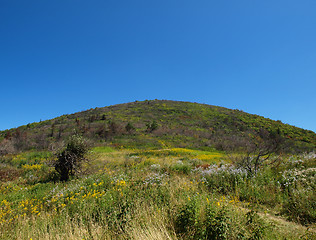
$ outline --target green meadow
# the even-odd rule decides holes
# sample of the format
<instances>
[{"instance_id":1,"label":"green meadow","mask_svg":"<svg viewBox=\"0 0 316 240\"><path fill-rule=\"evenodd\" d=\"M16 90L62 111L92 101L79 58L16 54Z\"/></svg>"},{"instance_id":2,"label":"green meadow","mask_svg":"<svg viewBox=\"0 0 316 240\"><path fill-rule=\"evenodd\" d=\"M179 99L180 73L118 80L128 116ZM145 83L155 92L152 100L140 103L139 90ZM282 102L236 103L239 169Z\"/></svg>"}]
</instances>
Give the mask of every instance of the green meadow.
<instances>
[{"instance_id":1,"label":"green meadow","mask_svg":"<svg viewBox=\"0 0 316 240\"><path fill-rule=\"evenodd\" d=\"M266 165L254 176L249 176L248 172L235 166L225 151L182 148L137 149L114 147L109 145L92 148L88 155L89 161L84 164L81 174L73 177L68 181L60 182L51 164L55 157L51 152L41 151L28 151L17 154L8 154L1 157L0 184L0 239L86 239L239 239L315 239L316 201L315 190L316 153L289 155L282 155L282 160L276 165Z\"/></svg>"}]
</instances>

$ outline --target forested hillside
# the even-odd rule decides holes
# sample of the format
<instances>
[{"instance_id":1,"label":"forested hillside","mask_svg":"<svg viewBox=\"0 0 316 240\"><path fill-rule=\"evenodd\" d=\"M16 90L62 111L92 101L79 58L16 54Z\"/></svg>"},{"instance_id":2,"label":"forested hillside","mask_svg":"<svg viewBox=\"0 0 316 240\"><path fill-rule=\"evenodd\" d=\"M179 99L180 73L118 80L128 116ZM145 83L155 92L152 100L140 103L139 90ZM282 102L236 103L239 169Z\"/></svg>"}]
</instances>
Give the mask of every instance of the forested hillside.
<instances>
[{"instance_id":1,"label":"forested hillside","mask_svg":"<svg viewBox=\"0 0 316 240\"><path fill-rule=\"evenodd\" d=\"M0 150L4 153L34 149L39 150L53 148L74 133L78 133L89 139L93 146L103 144L126 148L151 148L155 149L163 147L187 147L199 149L214 148L220 150L231 148L238 149L244 145L245 141L251 141L259 137L261 130L280 135L287 144L287 151L310 151L316 147L316 134L312 131L306 130L256 115L246 113L239 110L233 110L221 107L195 103L163 100L146 100L92 109L72 114L65 115L37 123L32 123L16 128L0 132Z\"/></svg>"}]
</instances>

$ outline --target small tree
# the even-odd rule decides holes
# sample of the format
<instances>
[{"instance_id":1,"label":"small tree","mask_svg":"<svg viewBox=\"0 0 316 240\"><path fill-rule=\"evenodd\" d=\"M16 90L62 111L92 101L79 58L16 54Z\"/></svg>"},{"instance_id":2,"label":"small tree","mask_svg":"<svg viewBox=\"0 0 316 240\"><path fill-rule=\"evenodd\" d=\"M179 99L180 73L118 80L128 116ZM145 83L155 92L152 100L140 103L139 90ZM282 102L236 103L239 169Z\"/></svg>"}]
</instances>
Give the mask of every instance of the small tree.
<instances>
[{"instance_id":1,"label":"small tree","mask_svg":"<svg viewBox=\"0 0 316 240\"><path fill-rule=\"evenodd\" d=\"M88 151L88 148L86 143L82 137L78 135L73 135L69 140L65 148L58 152L56 155L57 158L53 165L55 169L60 176L60 180L63 181L68 181L70 176L72 176L76 174L81 171L82 165L83 162L87 160L85 157Z\"/></svg>"},{"instance_id":2,"label":"small tree","mask_svg":"<svg viewBox=\"0 0 316 240\"><path fill-rule=\"evenodd\" d=\"M245 144L243 148L243 153L234 156L232 160L236 166L246 170L250 176L256 175L259 170L265 165L271 165L276 163L281 159L277 157L275 158L270 158L274 154L280 153L284 147L284 141L279 130L275 132L270 132L264 129L260 129L257 136L251 141L244 142Z\"/></svg>"},{"instance_id":3,"label":"small tree","mask_svg":"<svg viewBox=\"0 0 316 240\"><path fill-rule=\"evenodd\" d=\"M147 130L148 132L152 132L158 128L158 124L154 119L151 123L147 123L146 126L147 126Z\"/></svg>"},{"instance_id":4,"label":"small tree","mask_svg":"<svg viewBox=\"0 0 316 240\"><path fill-rule=\"evenodd\" d=\"M129 121L125 127L125 130L129 133L133 131L134 129L135 131L135 128Z\"/></svg>"}]
</instances>

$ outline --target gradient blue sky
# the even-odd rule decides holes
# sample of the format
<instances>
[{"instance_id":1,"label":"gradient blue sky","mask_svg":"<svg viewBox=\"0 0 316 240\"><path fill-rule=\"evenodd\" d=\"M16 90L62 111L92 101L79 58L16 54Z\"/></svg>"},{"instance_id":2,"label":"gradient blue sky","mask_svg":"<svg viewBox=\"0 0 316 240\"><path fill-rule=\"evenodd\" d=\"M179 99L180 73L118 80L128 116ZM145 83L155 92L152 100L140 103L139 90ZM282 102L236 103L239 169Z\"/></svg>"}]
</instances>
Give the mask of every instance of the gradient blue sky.
<instances>
[{"instance_id":1,"label":"gradient blue sky","mask_svg":"<svg viewBox=\"0 0 316 240\"><path fill-rule=\"evenodd\" d=\"M52 1L38 0L0 0L0 129L6 129L83 110L138 100L153 99L162 99L190 101L238 109L284 122L316 132L316 0L227 0L223 1L149 0L140 1L118 0L108 1L56 0Z\"/></svg>"}]
</instances>

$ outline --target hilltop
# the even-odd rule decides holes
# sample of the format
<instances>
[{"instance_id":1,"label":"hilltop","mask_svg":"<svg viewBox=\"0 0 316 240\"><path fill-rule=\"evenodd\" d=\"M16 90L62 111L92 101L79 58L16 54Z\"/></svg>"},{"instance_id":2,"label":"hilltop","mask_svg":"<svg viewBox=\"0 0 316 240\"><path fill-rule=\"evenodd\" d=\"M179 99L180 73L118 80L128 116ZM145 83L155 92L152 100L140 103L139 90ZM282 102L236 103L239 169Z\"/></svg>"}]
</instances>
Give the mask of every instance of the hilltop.
<instances>
[{"instance_id":1,"label":"hilltop","mask_svg":"<svg viewBox=\"0 0 316 240\"><path fill-rule=\"evenodd\" d=\"M3 149L9 151L35 149L48 149L75 133L79 133L88 138L93 145L110 145L123 148L150 148L155 149L163 147L185 147L199 149L214 149L222 150L229 145L235 146L243 139L255 138L262 129L281 134L294 151L305 151L315 149L316 143L316 134L312 131L306 130L256 115L247 113L240 110L234 110L222 107L196 103L164 100L145 100L92 109L72 114L68 114L49 120L29 124L0 132L0 141Z\"/></svg>"}]
</instances>

